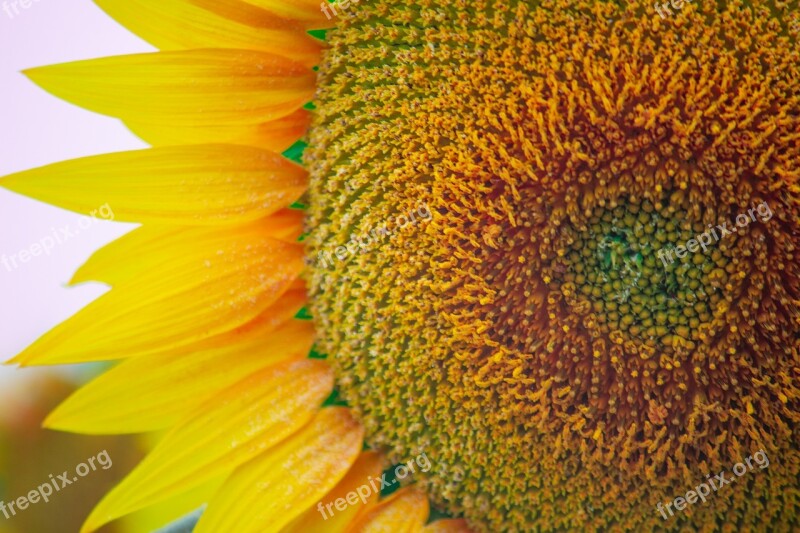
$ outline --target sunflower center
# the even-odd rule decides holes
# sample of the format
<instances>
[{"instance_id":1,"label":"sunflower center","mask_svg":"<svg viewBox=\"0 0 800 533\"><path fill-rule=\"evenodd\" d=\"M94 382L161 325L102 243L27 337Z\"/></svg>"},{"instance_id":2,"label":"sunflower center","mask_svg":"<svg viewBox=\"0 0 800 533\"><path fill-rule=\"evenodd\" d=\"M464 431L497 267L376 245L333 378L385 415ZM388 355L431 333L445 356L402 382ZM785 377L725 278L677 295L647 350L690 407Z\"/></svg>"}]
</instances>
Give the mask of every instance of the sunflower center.
<instances>
[{"instance_id":1,"label":"sunflower center","mask_svg":"<svg viewBox=\"0 0 800 533\"><path fill-rule=\"evenodd\" d=\"M328 50L319 71L317 107L305 156L311 175L308 220L309 284L320 347L336 368L338 389L366 427L367 441L400 463L425 451L433 468L419 478L438 507L467 518L477 531L657 529L665 526L651 505L679 494L762 447L771 456L791 457L760 476L759 485L742 483L714 496L744 528L794 514L773 503L769 494L795 490L800 466L796 411L800 406L800 262L796 261L800 235L800 94L800 54L773 2L763 9L745 1L697 2L662 20L647 2L489 0L482 2L372 0L360 3L330 34ZM687 527L702 530L722 529L715 512L698 510ZM775 216L734 228L730 221L762 204Z\"/></svg>"},{"instance_id":2,"label":"sunflower center","mask_svg":"<svg viewBox=\"0 0 800 533\"><path fill-rule=\"evenodd\" d=\"M700 326L711 321L712 313L723 297L720 289L726 284L728 259L724 254L725 244L720 248L711 248L718 230L714 227L678 220L675 209L660 203L655 205L648 200L629 199L612 209L597 206L583 228L570 227L564 232L571 243L563 254L557 254L544 270L552 290L560 290L572 310L578 314L594 313L598 317L594 338L612 335L619 339L632 340L652 348L669 349L679 343L692 350L702 334Z\"/></svg>"}]
</instances>

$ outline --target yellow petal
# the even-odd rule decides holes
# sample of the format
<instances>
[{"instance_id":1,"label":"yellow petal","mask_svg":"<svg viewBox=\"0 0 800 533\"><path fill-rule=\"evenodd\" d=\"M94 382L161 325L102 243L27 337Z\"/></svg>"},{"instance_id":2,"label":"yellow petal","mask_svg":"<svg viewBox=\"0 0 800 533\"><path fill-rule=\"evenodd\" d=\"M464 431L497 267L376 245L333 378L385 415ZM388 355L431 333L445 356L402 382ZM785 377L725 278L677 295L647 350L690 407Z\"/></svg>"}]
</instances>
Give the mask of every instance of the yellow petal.
<instances>
[{"instance_id":1,"label":"yellow petal","mask_svg":"<svg viewBox=\"0 0 800 533\"><path fill-rule=\"evenodd\" d=\"M270 237L292 243L296 243L303 232L303 225L305 217L304 211L298 209L286 208L272 215L263 221L266 228L265 230Z\"/></svg>"},{"instance_id":2,"label":"yellow petal","mask_svg":"<svg viewBox=\"0 0 800 533\"><path fill-rule=\"evenodd\" d=\"M426 494L419 488L411 486L402 489L380 504L374 509L364 514L353 528L352 532L365 533L418 533L422 531L429 512L429 504Z\"/></svg>"},{"instance_id":3,"label":"yellow petal","mask_svg":"<svg viewBox=\"0 0 800 533\"><path fill-rule=\"evenodd\" d=\"M281 531L281 533L302 533L320 531L328 533L344 533L357 514L373 507L378 501L380 494L380 478L384 462L383 457L377 452L363 452L342 481L313 506ZM334 506L339 499L339 510Z\"/></svg>"},{"instance_id":4,"label":"yellow petal","mask_svg":"<svg viewBox=\"0 0 800 533\"><path fill-rule=\"evenodd\" d=\"M191 514L199 518L199 513L218 490L227 477L226 473L203 483L187 491L127 515L115 521L106 529L110 532L119 533L130 533L155 532L174 522L182 519Z\"/></svg>"},{"instance_id":5,"label":"yellow petal","mask_svg":"<svg viewBox=\"0 0 800 533\"><path fill-rule=\"evenodd\" d=\"M424 533L473 533L464 519L446 519L433 522L429 524L423 529Z\"/></svg>"},{"instance_id":6,"label":"yellow petal","mask_svg":"<svg viewBox=\"0 0 800 533\"><path fill-rule=\"evenodd\" d=\"M163 145L217 143L222 143L252 146L282 153L305 134L310 122L310 114L303 108L285 117L272 121L256 124L217 126L178 126L174 124L158 123L147 123L131 119L124 121L130 130L151 145Z\"/></svg>"},{"instance_id":7,"label":"yellow petal","mask_svg":"<svg viewBox=\"0 0 800 533\"><path fill-rule=\"evenodd\" d=\"M300 64L279 56L258 51L234 49L200 49L139 54L96 59L35 68L24 72L37 84L60 98L94 111L128 120L150 123L169 123L181 126L196 126L257 124L284 117L294 112L312 98L315 82L314 72Z\"/></svg>"},{"instance_id":8,"label":"yellow petal","mask_svg":"<svg viewBox=\"0 0 800 533\"><path fill-rule=\"evenodd\" d=\"M317 64L321 48L320 43L308 35L300 24L271 14L240 1L198 0L95 0L99 6L126 27L162 51L198 48L235 48L260 50L288 57L308 66Z\"/></svg>"},{"instance_id":9,"label":"yellow petal","mask_svg":"<svg viewBox=\"0 0 800 533\"><path fill-rule=\"evenodd\" d=\"M289 18L298 21L309 29L329 28L335 26L336 21L324 15L320 7L323 2L327 3L327 0L244 0L248 3L262 8L281 17ZM357 8L357 4L355 1L350 8Z\"/></svg>"},{"instance_id":10,"label":"yellow petal","mask_svg":"<svg viewBox=\"0 0 800 533\"><path fill-rule=\"evenodd\" d=\"M115 286L131 279L142 272L162 267L175 257L175 248L185 242L190 230L182 227L149 225L135 229L96 251L76 272L70 281L72 285L94 280L99 281ZM214 229L201 230L210 238L219 234Z\"/></svg>"},{"instance_id":11,"label":"yellow petal","mask_svg":"<svg viewBox=\"0 0 800 533\"><path fill-rule=\"evenodd\" d=\"M101 155L61 162L0 178L0 186L63 208L122 221L186 224L216 224L249 221L266 216L290 204L301 196L307 185L306 170L278 154L250 147L229 145L195 145L189 146L165 147Z\"/></svg>"},{"instance_id":12,"label":"yellow petal","mask_svg":"<svg viewBox=\"0 0 800 533\"><path fill-rule=\"evenodd\" d=\"M291 319L305 301L303 292L291 291L259 317L240 328L176 350L169 353L133 358L123 362L78 390L60 405L46 420L44 426L53 429L94 434L140 433L171 427L196 407L217 393L260 369L288 359L306 358L313 342L313 326L310 322Z\"/></svg>"},{"instance_id":13,"label":"yellow petal","mask_svg":"<svg viewBox=\"0 0 800 533\"><path fill-rule=\"evenodd\" d=\"M313 505L343 478L360 453L364 431L345 408L327 408L321 410L312 422L286 442L238 468L213 500L195 528L195 533L235 532L240 533L275 533Z\"/></svg>"},{"instance_id":14,"label":"yellow petal","mask_svg":"<svg viewBox=\"0 0 800 533\"><path fill-rule=\"evenodd\" d=\"M228 239L229 235L214 228L193 230L181 227L148 225L134 230L115 240L94 253L76 272L70 281L72 285L90 281L100 281L114 286L131 279L140 273L155 269L160 269L169 264L175 256L175 251L183 248L189 239L196 239L200 242L207 242L213 247ZM260 235L290 242L294 242L302 231L303 212L299 210L283 209L277 213L257 222ZM198 239L198 234L205 236Z\"/></svg>"},{"instance_id":15,"label":"yellow petal","mask_svg":"<svg viewBox=\"0 0 800 533\"><path fill-rule=\"evenodd\" d=\"M172 430L125 480L108 494L94 510L83 527L82 532L93 531L109 521L189 489L225 472L233 469L281 442L305 425L334 386L331 368L324 362L306 359L270 367L227 389L198 408L185 423Z\"/></svg>"},{"instance_id":16,"label":"yellow petal","mask_svg":"<svg viewBox=\"0 0 800 533\"><path fill-rule=\"evenodd\" d=\"M132 356L166 352L233 329L247 323L269 307L289 288L304 267L302 245L283 242L263 236L261 222L242 226L219 228L189 228L180 232L168 262L139 272L132 278L120 284L44 335L11 361L20 364L57 364L118 359ZM119 261L139 261L140 257L119 257Z\"/></svg>"}]
</instances>

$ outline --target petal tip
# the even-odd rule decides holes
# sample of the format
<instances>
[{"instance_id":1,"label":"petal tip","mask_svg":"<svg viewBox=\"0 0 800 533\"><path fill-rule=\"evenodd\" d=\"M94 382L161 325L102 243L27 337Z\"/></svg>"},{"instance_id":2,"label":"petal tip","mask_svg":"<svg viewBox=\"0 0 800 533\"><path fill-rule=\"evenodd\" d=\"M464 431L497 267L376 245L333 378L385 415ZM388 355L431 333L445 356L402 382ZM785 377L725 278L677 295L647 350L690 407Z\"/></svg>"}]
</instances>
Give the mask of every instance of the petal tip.
<instances>
[{"instance_id":1,"label":"petal tip","mask_svg":"<svg viewBox=\"0 0 800 533\"><path fill-rule=\"evenodd\" d=\"M45 417L40 426L45 429L65 431L64 423L61 406L58 406Z\"/></svg>"},{"instance_id":2,"label":"petal tip","mask_svg":"<svg viewBox=\"0 0 800 533\"><path fill-rule=\"evenodd\" d=\"M24 356L25 352L24 351L8 360L3 363L4 366L16 366L20 368L24 367L28 365L26 361L27 357Z\"/></svg>"}]
</instances>

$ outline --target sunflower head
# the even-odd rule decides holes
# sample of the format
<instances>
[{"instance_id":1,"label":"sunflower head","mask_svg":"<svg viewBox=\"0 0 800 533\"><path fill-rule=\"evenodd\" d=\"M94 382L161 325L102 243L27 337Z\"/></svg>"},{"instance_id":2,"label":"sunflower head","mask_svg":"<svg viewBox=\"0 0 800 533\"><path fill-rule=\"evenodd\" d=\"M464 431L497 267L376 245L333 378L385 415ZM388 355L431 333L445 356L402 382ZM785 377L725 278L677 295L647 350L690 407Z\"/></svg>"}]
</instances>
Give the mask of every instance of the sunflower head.
<instances>
[{"instance_id":1,"label":"sunflower head","mask_svg":"<svg viewBox=\"0 0 800 533\"><path fill-rule=\"evenodd\" d=\"M739 525L754 525L766 516L792 524L797 508L779 492L795 485L800 464L796 459L800 312L800 264L797 259L800 216L800 55L785 3L691 2L661 18L647 2L554 1L537 3L490 0L476 3L367 2L332 32L320 71L317 105L306 158L311 174L309 230L310 286L322 347L334 361L339 386L367 428L367 441L399 460L419 449L428 450L435 469L424 479L435 501L486 531L522 531L580 527L588 518L594 526L646 529L662 523L652 506L759 448L794 458L692 514L692 523L706 528L726 521L719 509L737 509ZM331 265L316 258L365 237L421 204L429 206L433 219L373 241ZM755 504L743 505L743 490L750 491Z\"/></svg>"},{"instance_id":2,"label":"sunflower head","mask_svg":"<svg viewBox=\"0 0 800 533\"><path fill-rule=\"evenodd\" d=\"M195 532L406 531L496 531L692 529L703 530L798 529L800 457L800 50L797 43L797 0L669 2L590 0L364 1L342 6L325 43L310 31L330 24L316 0L98 0L98 4L161 51L28 70L31 79L66 100L120 119L153 148L59 163L1 179L2 186L87 214L105 203L118 219L144 225L93 255L71 281L105 281L112 289L13 359L24 366L125 359L60 405L46 420L47 427L91 433L161 432L163 437L143 462L95 508L83 533L161 501L175 513L209 502ZM654 507L758 452L773 462L669 522ZM425 454L432 468L415 473L420 485L369 497L328 518L318 509L347 498L385 467L381 451L397 463ZM441 511L467 518L429 523L429 497ZM308 147L299 162L296 140L302 136Z\"/></svg>"}]
</instances>

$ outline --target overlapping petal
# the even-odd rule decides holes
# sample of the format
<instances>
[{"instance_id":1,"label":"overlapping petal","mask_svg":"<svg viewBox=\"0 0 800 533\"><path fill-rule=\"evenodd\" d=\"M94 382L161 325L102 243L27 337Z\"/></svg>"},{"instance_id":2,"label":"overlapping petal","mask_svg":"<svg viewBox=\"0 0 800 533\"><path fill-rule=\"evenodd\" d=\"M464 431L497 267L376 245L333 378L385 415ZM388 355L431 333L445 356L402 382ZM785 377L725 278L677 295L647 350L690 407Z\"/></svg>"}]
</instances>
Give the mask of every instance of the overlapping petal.
<instances>
[{"instance_id":1,"label":"overlapping petal","mask_svg":"<svg viewBox=\"0 0 800 533\"><path fill-rule=\"evenodd\" d=\"M307 184L307 173L303 168L275 153L251 147L214 144L155 148L87 157L53 164L0 178L1 187L68 209L97 216L98 209L104 206L113 213L114 219L122 221L191 224L218 224L253 220L273 213L299 198Z\"/></svg>"},{"instance_id":2,"label":"overlapping petal","mask_svg":"<svg viewBox=\"0 0 800 533\"><path fill-rule=\"evenodd\" d=\"M281 17L290 18L299 22L309 29L318 28L328 28L334 26L334 21L324 15L320 7L320 2L316 0L243 0L248 3L262 8Z\"/></svg>"},{"instance_id":3,"label":"overlapping petal","mask_svg":"<svg viewBox=\"0 0 800 533\"><path fill-rule=\"evenodd\" d=\"M152 123L142 122L135 119L126 119L125 123L131 131L151 145L163 145L214 143L222 143L252 146L277 152L283 152L299 139L305 132L310 122L310 114L303 108L279 119L256 124L245 124L198 126L181 126L173 124Z\"/></svg>"},{"instance_id":4,"label":"overlapping petal","mask_svg":"<svg viewBox=\"0 0 800 533\"><path fill-rule=\"evenodd\" d=\"M259 370L287 359L305 358L313 341L313 325L309 322L290 319L306 302L303 291L290 291L260 316L240 328L166 353L134 358L124 361L77 391L60 405L45 421L45 426L54 429L94 434L138 433L163 429L176 423L199 405L223 389Z\"/></svg>"},{"instance_id":5,"label":"overlapping petal","mask_svg":"<svg viewBox=\"0 0 800 533\"><path fill-rule=\"evenodd\" d=\"M139 273L154 269L168 268L175 255L175 250L183 250L187 243L192 242L187 236L201 234L215 240L208 241L214 246L228 238L228 234L214 229L199 229L193 231L184 227L148 225L136 229L110 243L94 253L76 272L70 281L72 285L90 281L101 281L113 286L133 278ZM258 221L258 231L263 236L291 242L296 241L302 229L302 210L284 209L269 217ZM135 257L135 261L129 259Z\"/></svg>"},{"instance_id":6,"label":"overlapping petal","mask_svg":"<svg viewBox=\"0 0 800 533\"><path fill-rule=\"evenodd\" d=\"M242 226L227 226L223 228L187 228L170 236L172 254L162 254L163 264L152 259L144 260L145 269L94 301L74 316L52 329L11 361L21 364L56 364L117 359L168 351L239 327L259 315L289 288L303 268L303 251L301 245L276 240L263 235L264 221ZM139 260L139 256L118 256L120 262Z\"/></svg>"},{"instance_id":7,"label":"overlapping petal","mask_svg":"<svg viewBox=\"0 0 800 533\"><path fill-rule=\"evenodd\" d=\"M426 493L417 487L411 486L400 490L371 510L365 513L352 528L353 533L420 533L423 529L429 513L429 505Z\"/></svg>"},{"instance_id":8,"label":"overlapping petal","mask_svg":"<svg viewBox=\"0 0 800 533\"><path fill-rule=\"evenodd\" d=\"M304 533L318 531L324 531L328 533L342 533L346 532L356 516L360 513L372 508L377 502L380 495L379 480L385 460L379 453L368 451L362 454L343 479L315 505L282 530L281 533ZM336 507L337 501L340 506L345 506L343 510ZM354 500L352 494L358 494L359 498ZM373 485L378 485L377 491Z\"/></svg>"},{"instance_id":9,"label":"overlapping petal","mask_svg":"<svg viewBox=\"0 0 800 533\"><path fill-rule=\"evenodd\" d=\"M198 48L234 48L259 50L288 57L308 66L314 66L319 60L321 43L307 34L299 23L288 18L280 17L241 1L234 0L95 0L98 5L123 25L162 51Z\"/></svg>"},{"instance_id":10,"label":"overlapping petal","mask_svg":"<svg viewBox=\"0 0 800 533\"><path fill-rule=\"evenodd\" d=\"M82 532L93 531L105 523L152 503L189 489L220 474L233 469L284 440L302 427L312 416L333 386L332 371L327 363L307 359L272 366L230 387L199 407L185 422L174 428L124 481L109 493L88 518Z\"/></svg>"},{"instance_id":11,"label":"overlapping petal","mask_svg":"<svg viewBox=\"0 0 800 533\"><path fill-rule=\"evenodd\" d=\"M184 127L209 126L254 125L288 116L309 101L314 92L315 72L301 64L280 56L259 51L238 49L194 49L129 55L88 60L35 68L24 72L36 83L58 97L91 110L123 119L154 124L172 124Z\"/></svg>"},{"instance_id":12,"label":"overlapping petal","mask_svg":"<svg viewBox=\"0 0 800 533\"><path fill-rule=\"evenodd\" d=\"M342 479L358 456L362 445L363 429L346 408L327 408L321 410L310 424L275 449L261 455L238 468L212 501L196 527L195 533L215 533L223 531L242 533L264 533L277 532L318 501Z\"/></svg>"}]
</instances>

